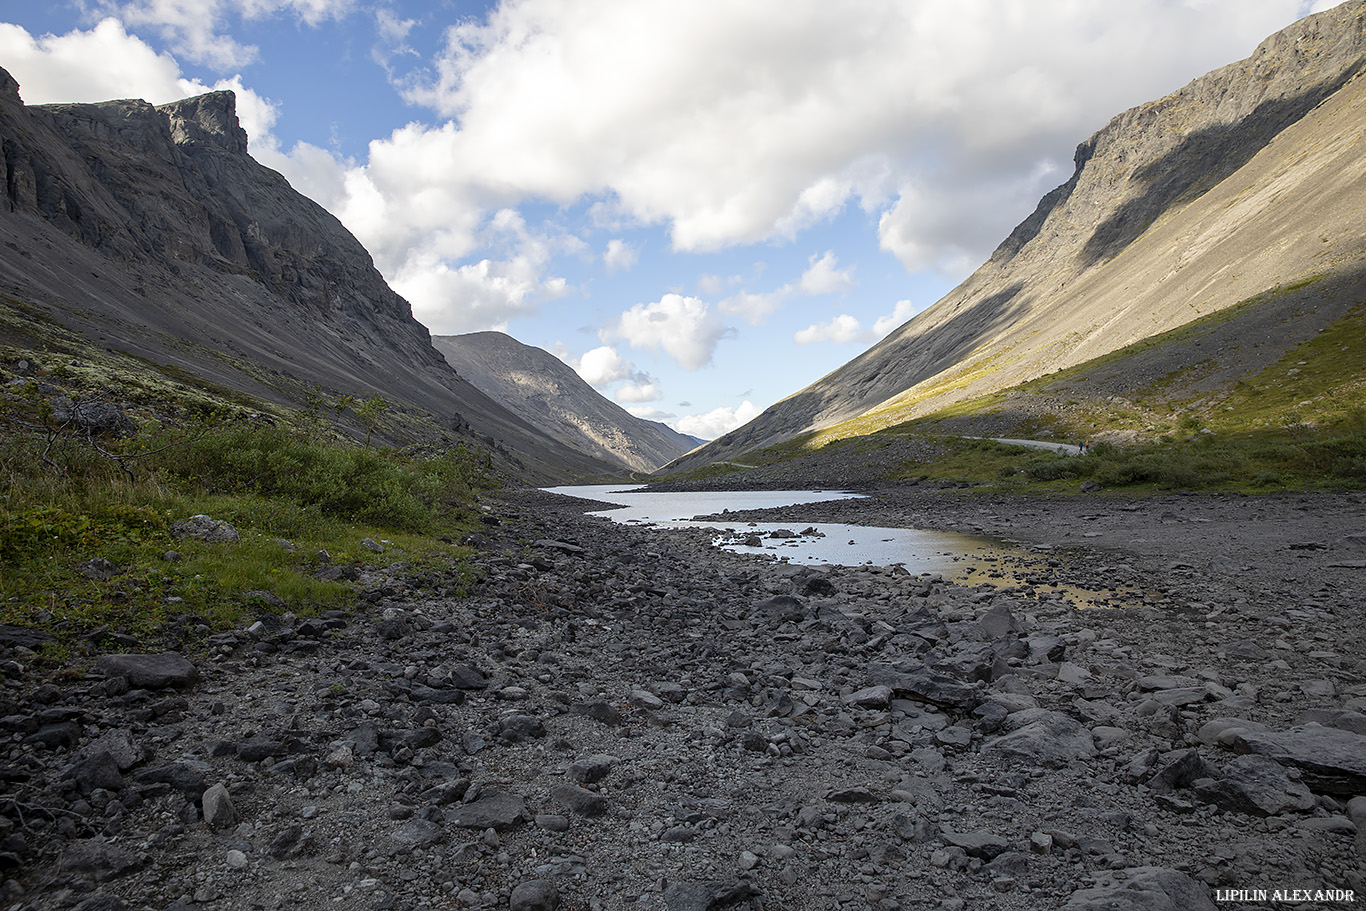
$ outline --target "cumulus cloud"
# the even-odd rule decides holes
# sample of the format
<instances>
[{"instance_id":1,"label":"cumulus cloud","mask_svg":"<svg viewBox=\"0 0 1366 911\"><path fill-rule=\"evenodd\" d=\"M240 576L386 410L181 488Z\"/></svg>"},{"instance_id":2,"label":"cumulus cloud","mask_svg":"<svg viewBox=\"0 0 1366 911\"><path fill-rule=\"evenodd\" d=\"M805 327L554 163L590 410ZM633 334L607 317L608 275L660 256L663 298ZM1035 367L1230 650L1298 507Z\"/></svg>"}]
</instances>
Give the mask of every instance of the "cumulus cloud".
<instances>
[{"instance_id":1,"label":"cumulus cloud","mask_svg":"<svg viewBox=\"0 0 1366 911\"><path fill-rule=\"evenodd\" d=\"M859 320L852 315L842 314L825 323L811 325L795 333L793 339L796 344L804 345L822 342L867 344L881 339L911 318L916 311L910 300L900 300L896 304L892 313L878 318L871 330L864 330Z\"/></svg>"},{"instance_id":2,"label":"cumulus cloud","mask_svg":"<svg viewBox=\"0 0 1366 911\"><path fill-rule=\"evenodd\" d=\"M760 410L746 399L738 408L720 407L700 415L688 415L677 419L672 425L679 432L692 435L705 440L714 439L742 426L760 414Z\"/></svg>"},{"instance_id":3,"label":"cumulus cloud","mask_svg":"<svg viewBox=\"0 0 1366 911\"><path fill-rule=\"evenodd\" d=\"M27 104L59 102L99 102L122 98L139 98L158 105L211 91L230 90L236 93L238 119L250 137L252 154L260 151L268 156L276 150L273 130L278 118L277 105L246 86L239 74L210 85L184 77L176 60L168 54L158 54L144 40L129 34L122 23L108 17L89 30L74 30L63 35L33 36L17 25L0 23L0 59L20 84L22 97Z\"/></svg>"},{"instance_id":4,"label":"cumulus cloud","mask_svg":"<svg viewBox=\"0 0 1366 911\"><path fill-rule=\"evenodd\" d=\"M609 272L628 270L635 265L638 260L638 249L621 239L617 238L609 241L603 255L604 264Z\"/></svg>"},{"instance_id":5,"label":"cumulus cloud","mask_svg":"<svg viewBox=\"0 0 1366 911\"><path fill-rule=\"evenodd\" d=\"M696 370L710 363L719 340L732 334L702 300L670 292L654 303L636 305L600 330L602 340L622 339L636 349L664 352L686 370Z\"/></svg>"},{"instance_id":6,"label":"cumulus cloud","mask_svg":"<svg viewBox=\"0 0 1366 911\"><path fill-rule=\"evenodd\" d=\"M577 358L573 357L565 346L558 344L552 352L574 369L583 380L596 389L603 391L619 383L612 396L620 403L640 403L660 400L664 396L659 381L622 356L614 347L607 345L592 349Z\"/></svg>"},{"instance_id":7,"label":"cumulus cloud","mask_svg":"<svg viewBox=\"0 0 1366 911\"><path fill-rule=\"evenodd\" d=\"M873 331L876 338L883 338L912 318L918 311L910 300L903 299L897 302L892 313L877 319L874 324Z\"/></svg>"},{"instance_id":8,"label":"cumulus cloud","mask_svg":"<svg viewBox=\"0 0 1366 911\"><path fill-rule=\"evenodd\" d=\"M826 341L841 343L872 340L871 333L864 332L858 319L848 314L841 314L827 323L812 325L795 333L793 339L798 345L803 345Z\"/></svg>"},{"instance_id":9,"label":"cumulus cloud","mask_svg":"<svg viewBox=\"0 0 1366 911\"><path fill-rule=\"evenodd\" d=\"M96 4L100 10L132 26L146 26L156 29L176 53L187 59L223 71L248 65L259 59L259 49L253 45L242 45L227 33L232 19L260 19L284 13L291 15L298 21L314 27L327 19L341 18L349 14L355 6L354 0L136 0L129 2L106 1Z\"/></svg>"},{"instance_id":10,"label":"cumulus cloud","mask_svg":"<svg viewBox=\"0 0 1366 911\"><path fill-rule=\"evenodd\" d=\"M178 62L168 54L158 54L147 43L128 33L121 22L108 17L89 30L75 30L63 35L46 35L35 38L20 26L0 22L0 60L19 82L23 100L30 105L57 102L97 102L120 98L141 98L157 105L210 90L206 85L183 77Z\"/></svg>"},{"instance_id":11,"label":"cumulus cloud","mask_svg":"<svg viewBox=\"0 0 1366 911\"><path fill-rule=\"evenodd\" d=\"M798 286L803 293L815 296L839 293L854 286L853 269L838 269L836 257L832 251L827 251L818 258L814 254L810 259L808 268L799 279Z\"/></svg>"},{"instance_id":12,"label":"cumulus cloud","mask_svg":"<svg viewBox=\"0 0 1366 911\"><path fill-rule=\"evenodd\" d=\"M752 324L759 324L795 295L815 296L838 293L855 285L851 269L837 269L837 257L830 250L821 255L813 254L808 261L808 267L796 281L787 283L769 292L755 292L741 291L720 301L717 308L721 313L737 316ZM714 276L703 276L704 280L710 279L713 286L718 283Z\"/></svg>"},{"instance_id":13,"label":"cumulus cloud","mask_svg":"<svg viewBox=\"0 0 1366 911\"><path fill-rule=\"evenodd\" d=\"M404 84L405 96L459 122L455 171L487 186L562 202L600 195L640 223L667 223L676 249L703 250L789 237L853 202L881 216L884 245L914 269L928 264L955 271L984 254L1068 168L1072 147L1119 109L1156 96L1213 67L1246 54L1262 37L1294 18L1301 0L1240 0L1234 17L1226 4L1151 0L1089 5L1062 0L1003 4L994 0L843 5L810 0L755 0L749 3L588 0L505 0L483 21L464 21L447 31L444 52L422 78Z\"/></svg>"}]
</instances>

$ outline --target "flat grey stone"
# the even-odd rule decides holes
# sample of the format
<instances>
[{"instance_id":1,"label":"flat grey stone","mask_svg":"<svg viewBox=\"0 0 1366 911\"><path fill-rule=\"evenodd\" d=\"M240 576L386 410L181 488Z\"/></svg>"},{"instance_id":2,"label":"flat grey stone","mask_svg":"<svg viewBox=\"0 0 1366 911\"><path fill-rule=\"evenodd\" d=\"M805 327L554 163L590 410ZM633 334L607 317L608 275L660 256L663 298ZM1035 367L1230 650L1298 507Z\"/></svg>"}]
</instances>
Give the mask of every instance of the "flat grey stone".
<instances>
[{"instance_id":1,"label":"flat grey stone","mask_svg":"<svg viewBox=\"0 0 1366 911\"><path fill-rule=\"evenodd\" d=\"M1156 867L1140 867L1116 872L1113 883L1073 892L1062 911L1215 911L1216 907L1206 887L1187 875L1172 869Z\"/></svg>"},{"instance_id":2,"label":"flat grey stone","mask_svg":"<svg viewBox=\"0 0 1366 911\"><path fill-rule=\"evenodd\" d=\"M97 662L97 671L110 677L125 677L132 687L140 689L160 689L168 687L188 687L199 679L199 673L193 664L179 654L167 652L159 654L118 654L102 656Z\"/></svg>"},{"instance_id":3,"label":"flat grey stone","mask_svg":"<svg viewBox=\"0 0 1366 911\"><path fill-rule=\"evenodd\" d=\"M105 882L133 872L142 867L148 859L147 855L128 851L120 847L98 840L93 839L71 843L58 858L58 868L64 872L86 876L97 882Z\"/></svg>"},{"instance_id":4,"label":"flat grey stone","mask_svg":"<svg viewBox=\"0 0 1366 911\"><path fill-rule=\"evenodd\" d=\"M498 831L510 829L525 821L527 814L525 803L521 797L497 791L483 792L474 802L447 811L445 819L450 825L481 830L492 828Z\"/></svg>"},{"instance_id":5,"label":"flat grey stone","mask_svg":"<svg viewBox=\"0 0 1366 911\"><path fill-rule=\"evenodd\" d=\"M1007 723L1025 722L1015 730L987 745L984 751L1002 755L1012 761L1041 766L1060 767L1073 761L1094 758L1096 752L1091 732L1070 716L1051 710L1032 709L1013 714Z\"/></svg>"},{"instance_id":6,"label":"flat grey stone","mask_svg":"<svg viewBox=\"0 0 1366 911\"><path fill-rule=\"evenodd\" d=\"M1307 811L1316 804L1313 795L1301 784L1291 781L1282 765L1269 757L1253 754L1236 757L1226 766L1221 777L1217 779L1200 779L1194 783L1193 790L1203 800L1226 810L1261 816L1277 815L1289 811Z\"/></svg>"},{"instance_id":7,"label":"flat grey stone","mask_svg":"<svg viewBox=\"0 0 1366 911\"><path fill-rule=\"evenodd\" d=\"M1234 749L1241 753L1254 753L1270 757L1280 763L1300 769L1305 783L1314 790L1336 795L1351 796L1366 793L1366 736L1340 729L1307 724L1281 732L1251 732L1240 734L1234 739Z\"/></svg>"},{"instance_id":8,"label":"flat grey stone","mask_svg":"<svg viewBox=\"0 0 1366 911\"><path fill-rule=\"evenodd\" d=\"M562 783L551 788L550 796L555 802L576 815L594 817L605 815L608 808L608 801L604 796L572 784Z\"/></svg>"},{"instance_id":9,"label":"flat grey stone","mask_svg":"<svg viewBox=\"0 0 1366 911\"><path fill-rule=\"evenodd\" d=\"M666 911L728 911L757 911L762 894L754 885L746 881L722 882L703 882L672 883L665 888L664 899Z\"/></svg>"}]
</instances>

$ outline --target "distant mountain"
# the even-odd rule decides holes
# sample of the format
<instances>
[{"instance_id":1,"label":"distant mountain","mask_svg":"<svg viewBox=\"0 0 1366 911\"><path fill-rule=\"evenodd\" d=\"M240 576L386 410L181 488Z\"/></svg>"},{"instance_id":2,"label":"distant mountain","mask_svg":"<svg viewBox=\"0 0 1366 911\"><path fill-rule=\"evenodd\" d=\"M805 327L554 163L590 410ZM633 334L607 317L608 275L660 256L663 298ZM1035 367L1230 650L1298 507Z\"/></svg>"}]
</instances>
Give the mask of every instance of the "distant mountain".
<instances>
[{"instance_id":1,"label":"distant mountain","mask_svg":"<svg viewBox=\"0 0 1366 911\"><path fill-rule=\"evenodd\" d=\"M432 337L433 345L466 380L492 398L562 442L584 452L640 472L650 472L699 445L699 441L661 424L637 418L602 396L561 360L540 348L526 345L501 332L488 332Z\"/></svg>"},{"instance_id":2,"label":"distant mountain","mask_svg":"<svg viewBox=\"0 0 1366 911\"><path fill-rule=\"evenodd\" d=\"M158 107L142 101L25 106L10 75L0 69L0 132L6 176L0 212L0 308L8 297L105 346L143 358L152 370L191 375L274 402L299 404L318 385L333 395L379 393L394 405L391 414L426 415L452 439L478 440L502 453L507 467L536 477L563 478L608 472L613 467L562 444L460 378L431 345L427 330L412 317L409 304L386 285L363 246L332 216L247 154L247 137L236 118L234 94L221 91Z\"/></svg>"},{"instance_id":3,"label":"distant mountain","mask_svg":"<svg viewBox=\"0 0 1366 911\"><path fill-rule=\"evenodd\" d=\"M1073 177L1046 196L978 270L951 293L859 357L775 405L743 427L679 460L677 468L695 467L825 428L844 436L873 431L1082 363L1254 298L1278 302L1278 319L1237 317L1242 335L1220 335L1224 349L1182 349L1188 366L1204 361L1248 358L1255 345L1282 350L1361 303L1366 267L1366 238L1361 219L1366 200L1366 5L1359 0L1304 19L1268 39L1247 59L1211 72L1167 97L1122 113L1077 148ZM1129 358L1124 364L1141 371L1144 358ZM1311 307L1314 318L1295 318ZM1169 358L1166 370L1182 369Z\"/></svg>"}]
</instances>

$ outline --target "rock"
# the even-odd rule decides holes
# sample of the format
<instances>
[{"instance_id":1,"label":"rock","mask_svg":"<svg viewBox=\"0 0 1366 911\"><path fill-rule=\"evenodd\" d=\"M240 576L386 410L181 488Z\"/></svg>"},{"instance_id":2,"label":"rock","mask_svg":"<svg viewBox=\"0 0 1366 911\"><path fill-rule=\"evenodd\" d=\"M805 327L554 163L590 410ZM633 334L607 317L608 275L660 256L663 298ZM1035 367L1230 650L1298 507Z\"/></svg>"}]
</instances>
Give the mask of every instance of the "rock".
<instances>
[{"instance_id":1,"label":"rock","mask_svg":"<svg viewBox=\"0 0 1366 911\"><path fill-rule=\"evenodd\" d=\"M890 704L893 694L891 687L884 685L876 685L862 689L843 697L841 701L848 705L863 708L885 708Z\"/></svg>"},{"instance_id":2,"label":"rock","mask_svg":"<svg viewBox=\"0 0 1366 911\"><path fill-rule=\"evenodd\" d=\"M977 632L981 638L989 640L1001 639L1019 632L1021 628L1019 623L1012 612L1008 604L1003 601L997 601L990 610L976 621Z\"/></svg>"},{"instance_id":3,"label":"rock","mask_svg":"<svg viewBox=\"0 0 1366 911\"><path fill-rule=\"evenodd\" d=\"M1157 867L1139 867L1116 872L1112 882L1092 888L1073 892L1068 901L1063 907L1063 911L1217 911L1205 885L1176 870Z\"/></svg>"},{"instance_id":4,"label":"rock","mask_svg":"<svg viewBox=\"0 0 1366 911\"><path fill-rule=\"evenodd\" d=\"M201 771L186 762L168 764L138 771L132 776L134 781L143 785L166 785L182 793L189 800L198 803L207 787ZM195 763L200 768L208 768L201 763Z\"/></svg>"},{"instance_id":5,"label":"rock","mask_svg":"<svg viewBox=\"0 0 1366 911\"><path fill-rule=\"evenodd\" d=\"M1249 732L1237 735L1234 740L1234 749L1240 753L1255 753L1269 757L1284 765L1293 766L1301 771L1304 783L1314 790L1329 794L1349 796L1366 793L1366 736L1339 729L1308 724L1295 727L1283 732Z\"/></svg>"},{"instance_id":6,"label":"rock","mask_svg":"<svg viewBox=\"0 0 1366 911\"><path fill-rule=\"evenodd\" d=\"M76 570L82 575L94 581L108 581L116 577L122 571L119 566L104 558L97 557L79 565Z\"/></svg>"},{"instance_id":7,"label":"rock","mask_svg":"<svg viewBox=\"0 0 1366 911\"><path fill-rule=\"evenodd\" d=\"M97 670L109 677L125 677L132 687L142 689L160 689L170 687L188 688L200 678L195 666L179 654L167 652L159 654L115 654L102 656L96 663Z\"/></svg>"},{"instance_id":8,"label":"rock","mask_svg":"<svg viewBox=\"0 0 1366 911\"><path fill-rule=\"evenodd\" d=\"M572 784L562 783L551 788L550 796L557 803L576 815L594 817L605 815L608 809L608 801L604 796Z\"/></svg>"},{"instance_id":9,"label":"rock","mask_svg":"<svg viewBox=\"0 0 1366 911\"><path fill-rule=\"evenodd\" d=\"M1197 738L1204 744L1210 746L1219 745L1230 746L1237 735L1246 732L1260 732L1268 730L1266 725L1245 719L1220 716L1209 720L1198 729Z\"/></svg>"},{"instance_id":10,"label":"rock","mask_svg":"<svg viewBox=\"0 0 1366 911\"><path fill-rule=\"evenodd\" d=\"M1289 811L1307 811L1315 805L1314 797L1304 786L1289 779L1283 766L1268 757L1254 754L1237 757L1226 766L1220 779L1198 779L1191 786L1199 798L1226 810L1261 816L1279 815Z\"/></svg>"},{"instance_id":11,"label":"rock","mask_svg":"<svg viewBox=\"0 0 1366 911\"><path fill-rule=\"evenodd\" d=\"M113 791L121 790L125 783L117 760L107 751L102 750L79 761L72 767L72 776L76 783L79 791L84 795L89 795L93 790L102 789Z\"/></svg>"},{"instance_id":12,"label":"rock","mask_svg":"<svg viewBox=\"0 0 1366 911\"><path fill-rule=\"evenodd\" d=\"M361 540L360 544L366 550L377 554L382 553L386 550L383 545L371 538L367 537Z\"/></svg>"},{"instance_id":13,"label":"rock","mask_svg":"<svg viewBox=\"0 0 1366 911\"><path fill-rule=\"evenodd\" d=\"M1073 761L1094 758L1096 752L1091 732L1070 716L1055 711L1040 709L1030 709L1010 715L1007 725L1016 729L987 745L983 752L1002 755L1011 761L1059 768Z\"/></svg>"},{"instance_id":14,"label":"rock","mask_svg":"<svg viewBox=\"0 0 1366 911\"><path fill-rule=\"evenodd\" d=\"M60 855L57 865L62 872L84 876L97 882L105 882L135 872L148 862L147 855L134 853L100 840L93 839L71 843Z\"/></svg>"},{"instance_id":15,"label":"rock","mask_svg":"<svg viewBox=\"0 0 1366 911\"><path fill-rule=\"evenodd\" d=\"M205 790L201 800L204 821L211 829L220 830L235 827L238 822L238 815L226 786L221 782Z\"/></svg>"},{"instance_id":16,"label":"rock","mask_svg":"<svg viewBox=\"0 0 1366 911\"><path fill-rule=\"evenodd\" d=\"M705 882L671 883L664 890L664 902L666 911L734 911L760 911L762 894L752 883L743 880L735 882Z\"/></svg>"},{"instance_id":17,"label":"rock","mask_svg":"<svg viewBox=\"0 0 1366 911\"><path fill-rule=\"evenodd\" d=\"M623 719L619 711L606 702L598 701L594 702L579 704L570 707L570 711L590 718L610 727L615 727L621 725Z\"/></svg>"},{"instance_id":18,"label":"rock","mask_svg":"<svg viewBox=\"0 0 1366 911\"><path fill-rule=\"evenodd\" d=\"M869 671L874 683L887 686L898 696L964 712L970 712L983 701L980 693L975 687L964 684L952 678L935 673L924 668L907 672L876 666Z\"/></svg>"},{"instance_id":19,"label":"rock","mask_svg":"<svg viewBox=\"0 0 1366 911\"><path fill-rule=\"evenodd\" d=\"M408 847L424 847L444 841L445 836L441 826L434 822L423 818L414 818L405 822L394 830L391 834L391 838L400 845Z\"/></svg>"},{"instance_id":20,"label":"rock","mask_svg":"<svg viewBox=\"0 0 1366 911\"><path fill-rule=\"evenodd\" d=\"M186 520L172 522L169 531L174 538L191 538L207 543L232 543L240 541L240 536L236 529L226 521L217 520L203 514L193 516Z\"/></svg>"},{"instance_id":21,"label":"rock","mask_svg":"<svg viewBox=\"0 0 1366 911\"><path fill-rule=\"evenodd\" d=\"M497 791L484 791L472 802L448 811L445 817L448 824L459 827L481 830L492 828L497 831L507 830L523 823L528 816L525 804L521 797Z\"/></svg>"},{"instance_id":22,"label":"rock","mask_svg":"<svg viewBox=\"0 0 1366 911\"><path fill-rule=\"evenodd\" d=\"M596 754L576 760L568 766L568 775L572 780L582 784L593 784L606 778L615 764L619 761L616 757L605 754Z\"/></svg>"},{"instance_id":23,"label":"rock","mask_svg":"<svg viewBox=\"0 0 1366 911\"><path fill-rule=\"evenodd\" d=\"M537 879L520 882L513 890L509 902L510 911L554 911L559 907L560 897L554 881L546 879Z\"/></svg>"},{"instance_id":24,"label":"rock","mask_svg":"<svg viewBox=\"0 0 1366 911\"><path fill-rule=\"evenodd\" d=\"M989 862L1009 849L1009 843L998 835L984 830L966 833L941 832L941 838L949 844L962 849L967 855Z\"/></svg>"}]
</instances>

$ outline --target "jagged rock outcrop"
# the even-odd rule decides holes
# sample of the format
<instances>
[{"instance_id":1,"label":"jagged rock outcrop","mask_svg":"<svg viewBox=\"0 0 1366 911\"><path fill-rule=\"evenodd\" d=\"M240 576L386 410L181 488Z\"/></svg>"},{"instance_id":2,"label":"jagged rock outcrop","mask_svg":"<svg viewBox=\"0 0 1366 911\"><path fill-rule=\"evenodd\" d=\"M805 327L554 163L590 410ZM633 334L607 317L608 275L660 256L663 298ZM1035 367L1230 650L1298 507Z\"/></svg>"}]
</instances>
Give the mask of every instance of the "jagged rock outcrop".
<instances>
[{"instance_id":1,"label":"jagged rock outcrop","mask_svg":"<svg viewBox=\"0 0 1366 911\"><path fill-rule=\"evenodd\" d=\"M602 396L558 358L541 349L521 343L503 333L491 331L433 338L433 344L466 380L498 402L533 421L540 428L570 446L641 472L650 472L694 448L698 442L662 424L637 418Z\"/></svg>"},{"instance_id":2,"label":"jagged rock outcrop","mask_svg":"<svg viewBox=\"0 0 1366 911\"><path fill-rule=\"evenodd\" d=\"M866 429L889 425L1085 361L1301 279L1325 275L1337 282L1333 292L1307 298L1301 307L1345 308L1364 284L1366 249L1357 214L1366 195L1366 144L1360 140L1366 123L1366 2L1349 2L1298 22L1263 42L1249 58L1209 73L1163 99L1124 112L1078 147L1073 177L1045 197L981 267L954 291L856 359L772 407L753 421L679 461L679 467L694 467L860 416Z\"/></svg>"},{"instance_id":3,"label":"jagged rock outcrop","mask_svg":"<svg viewBox=\"0 0 1366 911\"><path fill-rule=\"evenodd\" d=\"M158 107L139 100L26 107L13 78L0 69L0 143L5 179L0 207L0 291L111 349L127 352L166 368L278 402L300 402L316 384L332 394L380 394L400 408L426 412L458 438L475 438L537 476L561 478L612 471L610 465L569 448L496 403L460 378L431 345L428 331L413 318L408 303L387 286L363 246L328 211L294 191L283 177L250 158L231 92L216 92Z\"/></svg>"}]
</instances>

